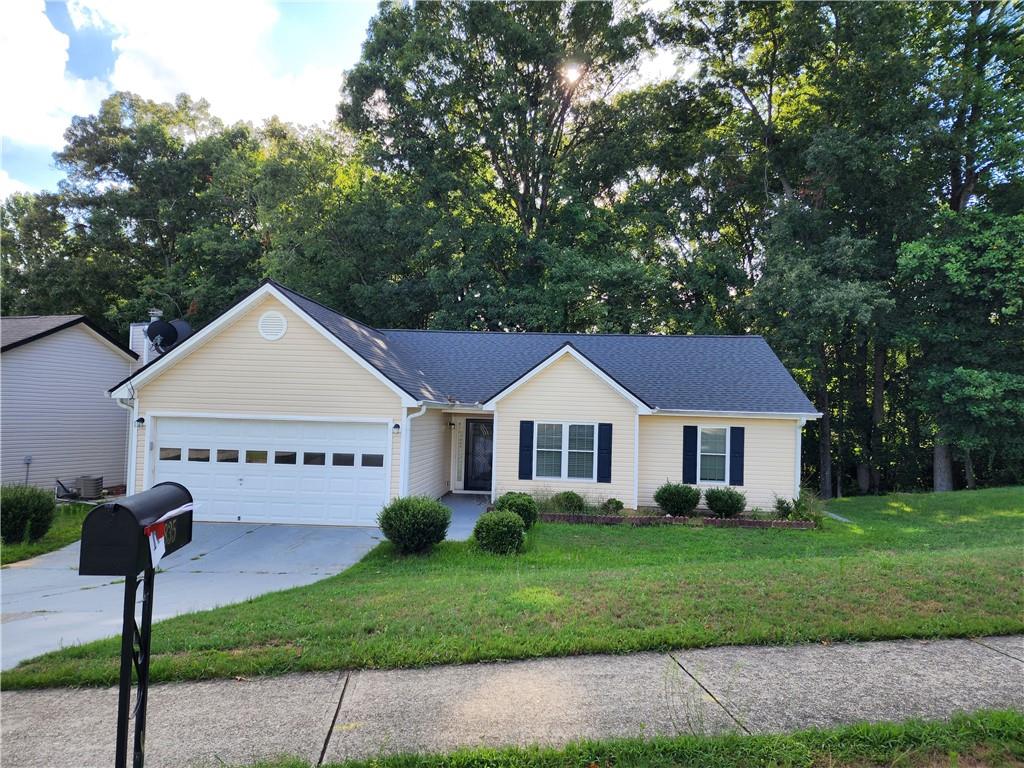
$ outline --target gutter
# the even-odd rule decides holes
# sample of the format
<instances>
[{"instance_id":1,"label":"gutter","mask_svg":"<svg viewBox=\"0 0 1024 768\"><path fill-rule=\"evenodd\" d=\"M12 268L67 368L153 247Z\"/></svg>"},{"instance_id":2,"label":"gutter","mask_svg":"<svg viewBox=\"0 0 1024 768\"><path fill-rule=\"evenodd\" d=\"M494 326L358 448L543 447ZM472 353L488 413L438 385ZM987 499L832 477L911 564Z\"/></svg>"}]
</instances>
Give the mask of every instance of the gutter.
<instances>
[{"instance_id":1,"label":"gutter","mask_svg":"<svg viewBox=\"0 0 1024 768\"><path fill-rule=\"evenodd\" d=\"M704 417L735 417L755 419L781 419L814 420L820 418L823 414L819 412L757 412L710 410L690 410L653 408L652 415L670 415Z\"/></svg>"}]
</instances>

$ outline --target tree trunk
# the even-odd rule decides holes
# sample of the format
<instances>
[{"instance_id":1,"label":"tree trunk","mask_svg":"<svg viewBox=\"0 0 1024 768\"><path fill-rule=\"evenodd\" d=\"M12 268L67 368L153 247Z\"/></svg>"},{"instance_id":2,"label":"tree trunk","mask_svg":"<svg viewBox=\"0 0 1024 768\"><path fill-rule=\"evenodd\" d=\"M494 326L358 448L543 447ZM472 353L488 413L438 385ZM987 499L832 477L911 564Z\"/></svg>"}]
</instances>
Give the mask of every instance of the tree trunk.
<instances>
[{"instance_id":1,"label":"tree trunk","mask_svg":"<svg viewBox=\"0 0 1024 768\"><path fill-rule=\"evenodd\" d=\"M887 347L883 344L876 342L874 352L872 398L872 410L870 452L870 486L871 492L877 494L881 492L882 476L881 466L883 449L882 442L882 425L884 420L885 388L885 374L887 358Z\"/></svg>"},{"instance_id":2,"label":"tree trunk","mask_svg":"<svg viewBox=\"0 0 1024 768\"><path fill-rule=\"evenodd\" d=\"M976 480L971 453L970 450L964 450L964 463L966 486L968 489L973 490L976 488Z\"/></svg>"},{"instance_id":3,"label":"tree trunk","mask_svg":"<svg viewBox=\"0 0 1024 768\"><path fill-rule=\"evenodd\" d=\"M819 424L819 491L821 498L826 499L832 498L831 428L829 394L825 384L819 383L817 389L817 404L822 414Z\"/></svg>"},{"instance_id":4,"label":"tree trunk","mask_svg":"<svg viewBox=\"0 0 1024 768\"><path fill-rule=\"evenodd\" d=\"M950 448L940 430L936 435L933 453L933 491L938 492L953 491L953 477L952 458Z\"/></svg>"},{"instance_id":5,"label":"tree trunk","mask_svg":"<svg viewBox=\"0 0 1024 768\"><path fill-rule=\"evenodd\" d=\"M871 490L872 468L866 463L857 464L857 479L858 489L861 494L868 494Z\"/></svg>"}]
</instances>

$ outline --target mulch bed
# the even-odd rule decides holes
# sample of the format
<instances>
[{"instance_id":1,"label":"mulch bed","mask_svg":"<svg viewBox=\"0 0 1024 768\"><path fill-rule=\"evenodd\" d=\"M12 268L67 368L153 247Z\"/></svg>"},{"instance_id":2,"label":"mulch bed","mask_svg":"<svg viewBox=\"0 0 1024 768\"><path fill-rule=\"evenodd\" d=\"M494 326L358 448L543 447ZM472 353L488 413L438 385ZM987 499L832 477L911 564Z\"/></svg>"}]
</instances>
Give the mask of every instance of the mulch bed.
<instances>
[{"instance_id":1,"label":"mulch bed","mask_svg":"<svg viewBox=\"0 0 1024 768\"><path fill-rule=\"evenodd\" d=\"M773 520L740 518L724 518L697 516L675 517L656 515L639 515L635 516L541 513L538 518L542 521L575 524L645 526L670 525L690 525L720 527L797 529L800 530L813 529L816 525L810 521Z\"/></svg>"}]
</instances>

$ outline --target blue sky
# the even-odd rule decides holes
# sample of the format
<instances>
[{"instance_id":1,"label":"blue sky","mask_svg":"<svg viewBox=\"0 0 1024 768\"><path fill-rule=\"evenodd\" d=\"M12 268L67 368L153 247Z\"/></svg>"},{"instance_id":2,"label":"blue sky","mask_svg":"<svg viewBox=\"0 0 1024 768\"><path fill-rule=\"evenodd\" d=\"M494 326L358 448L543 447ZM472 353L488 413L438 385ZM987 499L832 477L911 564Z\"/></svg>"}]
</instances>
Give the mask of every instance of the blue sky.
<instances>
[{"instance_id":1,"label":"blue sky","mask_svg":"<svg viewBox=\"0 0 1024 768\"><path fill-rule=\"evenodd\" d=\"M62 134L73 115L94 113L103 97L115 90L129 90L155 100L168 100L181 91L210 100L213 112L228 121L247 120L258 122L273 114L295 123L322 123L333 118L342 72L357 62L368 23L377 6L370 0L339 0L335 2L277 2L270 0L69 0L65 3L36 0L7 0L4 5L0 35L0 65L5 73L20 73L5 84L6 103L20 105L19 110L5 110L0 123L3 145L0 160L0 197L16 190L55 189L62 175L53 165L52 154L62 146Z\"/></svg>"}]
</instances>

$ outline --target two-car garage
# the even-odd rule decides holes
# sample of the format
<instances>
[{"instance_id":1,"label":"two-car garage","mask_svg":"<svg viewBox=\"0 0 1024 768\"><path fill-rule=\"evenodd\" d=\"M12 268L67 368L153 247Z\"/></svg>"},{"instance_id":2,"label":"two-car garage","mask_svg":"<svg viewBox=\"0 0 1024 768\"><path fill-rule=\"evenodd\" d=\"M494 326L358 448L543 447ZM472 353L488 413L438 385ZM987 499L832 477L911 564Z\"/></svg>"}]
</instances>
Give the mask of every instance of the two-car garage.
<instances>
[{"instance_id":1,"label":"two-car garage","mask_svg":"<svg viewBox=\"0 0 1024 768\"><path fill-rule=\"evenodd\" d=\"M390 470L389 424L382 421L312 421L228 418L190 418L163 416L154 419L149 432L152 482L176 481L188 486L196 501L195 519L203 521L322 524L327 525L375 525L378 512L387 499Z\"/></svg>"}]
</instances>

